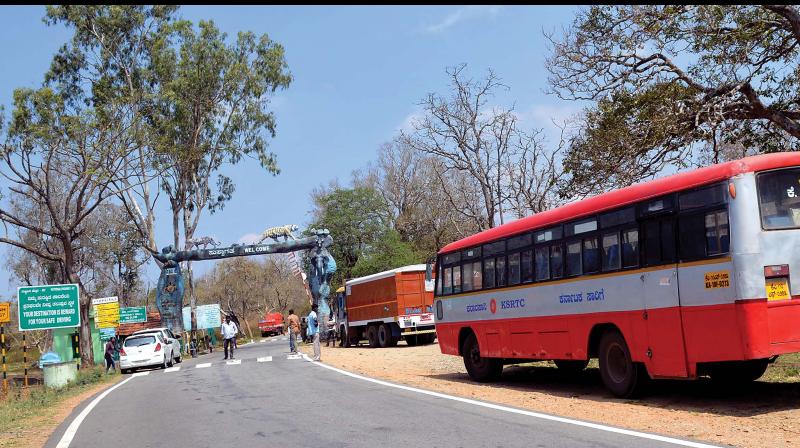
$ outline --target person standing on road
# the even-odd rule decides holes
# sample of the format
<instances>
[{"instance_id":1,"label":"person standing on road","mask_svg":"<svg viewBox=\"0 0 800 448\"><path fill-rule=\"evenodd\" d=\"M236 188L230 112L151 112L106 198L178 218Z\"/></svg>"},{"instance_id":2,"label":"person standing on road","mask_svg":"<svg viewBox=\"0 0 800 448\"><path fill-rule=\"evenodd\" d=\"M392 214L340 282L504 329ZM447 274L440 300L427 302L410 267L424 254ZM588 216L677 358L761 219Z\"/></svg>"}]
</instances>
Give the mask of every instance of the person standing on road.
<instances>
[{"instance_id":1,"label":"person standing on road","mask_svg":"<svg viewBox=\"0 0 800 448\"><path fill-rule=\"evenodd\" d=\"M115 348L115 343L116 341L114 336L106 343L105 348L106 374L107 372L108 374L109 368L116 373L116 369L113 357L114 352Z\"/></svg>"},{"instance_id":2,"label":"person standing on road","mask_svg":"<svg viewBox=\"0 0 800 448\"><path fill-rule=\"evenodd\" d=\"M221 330L222 336L224 340L223 346L225 355L224 360L229 359L229 349L230 351L230 359L234 359L234 343L238 330L237 324L231 322L230 316L225 316L225 322L221 326Z\"/></svg>"},{"instance_id":3,"label":"person standing on road","mask_svg":"<svg viewBox=\"0 0 800 448\"><path fill-rule=\"evenodd\" d=\"M326 348L331 344L334 348L336 345L336 316L333 312L330 314L330 318L327 323L327 327Z\"/></svg>"},{"instance_id":4,"label":"person standing on road","mask_svg":"<svg viewBox=\"0 0 800 448\"><path fill-rule=\"evenodd\" d=\"M300 333L300 320L298 316L294 314L294 310L290 308L287 319L289 327L289 342L290 350L291 354L297 354L297 337Z\"/></svg>"},{"instance_id":5,"label":"person standing on road","mask_svg":"<svg viewBox=\"0 0 800 448\"><path fill-rule=\"evenodd\" d=\"M314 304L311 311L308 316L307 321L308 328L307 326L308 335L312 338L314 355L311 361L320 361L321 354L320 351L320 343L319 324L317 316L317 311L318 307L317 304Z\"/></svg>"}]
</instances>

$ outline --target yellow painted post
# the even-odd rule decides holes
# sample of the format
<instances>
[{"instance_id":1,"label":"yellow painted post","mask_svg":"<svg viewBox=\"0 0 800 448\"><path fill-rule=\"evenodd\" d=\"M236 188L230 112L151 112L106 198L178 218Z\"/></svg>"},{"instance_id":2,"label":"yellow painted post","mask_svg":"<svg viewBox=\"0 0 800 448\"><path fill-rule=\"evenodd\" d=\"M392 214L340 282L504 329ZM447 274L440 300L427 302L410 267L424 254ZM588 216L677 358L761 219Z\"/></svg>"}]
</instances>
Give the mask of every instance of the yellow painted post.
<instances>
[{"instance_id":1,"label":"yellow painted post","mask_svg":"<svg viewBox=\"0 0 800 448\"><path fill-rule=\"evenodd\" d=\"M23 343L23 353L24 375L24 387L28 388L28 382L27 349L25 333L24 331L22 335Z\"/></svg>"},{"instance_id":2,"label":"yellow painted post","mask_svg":"<svg viewBox=\"0 0 800 448\"><path fill-rule=\"evenodd\" d=\"M7 374L6 355L6 351L5 336L4 329L5 325L0 324L0 345L2 348L2 367L3 375L2 386L3 394L7 394L8 390Z\"/></svg>"}]
</instances>

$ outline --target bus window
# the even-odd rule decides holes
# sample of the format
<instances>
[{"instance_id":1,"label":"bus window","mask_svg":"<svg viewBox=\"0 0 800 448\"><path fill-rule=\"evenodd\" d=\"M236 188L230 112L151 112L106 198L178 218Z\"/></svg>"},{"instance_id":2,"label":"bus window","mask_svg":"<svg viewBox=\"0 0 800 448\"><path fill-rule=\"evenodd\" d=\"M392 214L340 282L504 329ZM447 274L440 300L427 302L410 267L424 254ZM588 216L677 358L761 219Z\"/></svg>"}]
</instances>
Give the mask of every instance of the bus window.
<instances>
[{"instance_id":1,"label":"bus window","mask_svg":"<svg viewBox=\"0 0 800 448\"><path fill-rule=\"evenodd\" d=\"M705 220L706 234L706 247L708 255L715 255L729 252L729 242L728 216L726 211L719 211L706 214Z\"/></svg>"},{"instance_id":2,"label":"bus window","mask_svg":"<svg viewBox=\"0 0 800 448\"><path fill-rule=\"evenodd\" d=\"M565 235L570 236L576 235L592 231L597 230L597 221L595 218L591 218L577 222L568 224L565 225Z\"/></svg>"},{"instance_id":3,"label":"bus window","mask_svg":"<svg viewBox=\"0 0 800 448\"><path fill-rule=\"evenodd\" d=\"M533 280L532 252L530 250L521 252L521 282L524 283L532 282Z\"/></svg>"},{"instance_id":4,"label":"bus window","mask_svg":"<svg viewBox=\"0 0 800 448\"><path fill-rule=\"evenodd\" d=\"M497 258L495 262L496 272L496 276L495 278L496 282L496 286L500 287L506 285L506 279L507 281L506 273L506 269L505 256Z\"/></svg>"},{"instance_id":5,"label":"bus window","mask_svg":"<svg viewBox=\"0 0 800 448\"><path fill-rule=\"evenodd\" d=\"M528 246L532 244L532 234L529 233L515 237L509 239L507 245L509 251L520 248Z\"/></svg>"},{"instance_id":6,"label":"bus window","mask_svg":"<svg viewBox=\"0 0 800 448\"><path fill-rule=\"evenodd\" d=\"M471 274L473 278L472 282L474 290L479 290L483 288L482 278L481 263L480 261L477 261L472 264L472 272Z\"/></svg>"},{"instance_id":7,"label":"bus window","mask_svg":"<svg viewBox=\"0 0 800 448\"><path fill-rule=\"evenodd\" d=\"M548 247L540 247L535 250L535 277L536 281L541 281L550 279L549 264L549 252Z\"/></svg>"},{"instance_id":8,"label":"bus window","mask_svg":"<svg viewBox=\"0 0 800 448\"><path fill-rule=\"evenodd\" d=\"M459 266L453 266L453 280L452 284L453 288L453 293L460 293L461 291L461 267Z\"/></svg>"},{"instance_id":9,"label":"bus window","mask_svg":"<svg viewBox=\"0 0 800 448\"><path fill-rule=\"evenodd\" d=\"M623 209L606 213L600 216L600 222L601 228L605 228L614 227L618 225L622 225L636 221L635 220L635 211L634 207L628 207Z\"/></svg>"},{"instance_id":10,"label":"bus window","mask_svg":"<svg viewBox=\"0 0 800 448\"><path fill-rule=\"evenodd\" d=\"M645 265L652 265L659 264L661 260L661 249L659 229L659 220L652 220L645 223L643 227L644 233L644 261Z\"/></svg>"},{"instance_id":11,"label":"bus window","mask_svg":"<svg viewBox=\"0 0 800 448\"><path fill-rule=\"evenodd\" d=\"M566 247L566 276L575 276L581 274L581 241L577 241L572 243L568 243Z\"/></svg>"},{"instance_id":12,"label":"bus window","mask_svg":"<svg viewBox=\"0 0 800 448\"><path fill-rule=\"evenodd\" d=\"M537 232L535 237L536 243L540 243L562 238L561 237L561 226L555 227L542 231Z\"/></svg>"},{"instance_id":13,"label":"bus window","mask_svg":"<svg viewBox=\"0 0 800 448\"><path fill-rule=\"evenodd\" d=\"M550 264L551 278L561 278L563 275L563 251L561 245L555 245L551 247L550 260Z\"/></svg>"},{"instance_id":14,"label":"bus window","mask_svg":"<svg viewBox=\"0 0 800 448\"><path fill-rule=\"evenodd\" d=\"M592 238L588 238L583 241L583 273L591 273L599 271L600 259L597 238L593 236Z\"/></svg>"},{"instance_id":15,"label":"bus window","mask_svg":"<svg viewBox=\"0 0 800 448\"><path fill-rule=\"evenodd\" d=\"M491 288L495 287L495 272L494 259L485 259L483 263L483 278L484 288Z\"/></svg>"},{"instance_id":16,"label":"bus window","mask_svg":"<svg viewBox=\"0 0 800 448\"><path fill-rule=\"evenodd\" d=\"M602 270L605 271L615 270L620 268L619 237L618 233L613 233L604 234L602 238Z\"/></svg>"},{"instance_id":17,"label":"bus window","mask_svg":"<svg viewBox=\"0 0 800 448\"><path fill-rule=\"evenodd\" d=\"M462 287L462 292L468 292L473 290L473 282L472 269L473 263L465 263L463 265Z\"/></svg>"},{"instance_id":18,"label":"bus window","mask_svg":"<svg viewBox=\"0 0 800 448\"><path fill-rule=\"evenodd\" d=\"M508 255L508 281L509 285L515 285L519 284L521 280L520 259L520 253L516 253Z\"/></svg>"},{"instance_id":19,"label":"bus window","mask_svg":"<svg viewBox=\"0 0 800 448\"><path fill-rule=\"evenodd\" d=\"M679 208L681 211L703 207L707 207L724 202L726 197L726 184L717 184L712 186L693 191L682 193L679 196Z\"/></svg>"},{"instance_id":20,"label":"bus window","mask_svg":"<svg viewBox=\"0 0 800 448\"><path fill-rule=\"evenodd\" d=\"M674 218L661 219L660 225L661 251L661 263L674 262L676 258L676 242L674 228Z\"/></svg>"},{"instance_id":21,"label":"bus window","mask_svg":"<svg viewBox=\"0 0 800 448\"><path fill-rule=\"evenodd\" d=\"M639 254L638 229L631 229L622 232L622 260L624 268L639 266Z\"/></svg>"},{"instance_id":22,"label":"bus window","mask_svg":"<svg viewBox=\"0 0 800 448\"><path fill-rule=\"evenodd\" d=\"M442 282L443 276L441 264L438 268L438 272L436 280L436 295L438 296L442 295Z\"/></svg>"},{"instance_id":23,"label":"bus window","mask_svg":"<svg viewBox=\"0 0 800 448\"><path fill-rule=\"evenodd\" d=\"M757 180L758 193L762 227L766 230L796 228L800 227L800 169L794 168L758 174Z\"/></svg>"},{"instance_id":24,"label":"bus window","mask_svg":"<svg viewBox=\"0 0 800 448\"><path fill-rule=\"evenodd\" d=\"M452 287L451 278L452 268L449 267L444 269L443 288L443 295L447 295L452 293Z\"/></svg>"}]
</instances>

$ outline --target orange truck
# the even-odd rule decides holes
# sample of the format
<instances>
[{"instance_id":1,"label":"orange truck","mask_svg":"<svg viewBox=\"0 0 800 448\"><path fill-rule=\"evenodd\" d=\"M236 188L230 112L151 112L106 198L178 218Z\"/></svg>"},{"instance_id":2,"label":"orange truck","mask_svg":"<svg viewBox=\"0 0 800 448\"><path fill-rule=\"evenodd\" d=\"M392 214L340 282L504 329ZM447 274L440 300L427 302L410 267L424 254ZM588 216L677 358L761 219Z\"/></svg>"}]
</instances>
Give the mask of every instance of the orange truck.
<instances>
[{"instance_id":1,"label":"orange truck","mask_svg":"<svg viewBox=\"0 0 800 448\"><path fill-rule=\"evenodd\" d=\"M263 320L258 323L258 326L261 332L262 338L271 335L279 335L284 333L284 322L282 314L279 312L267 312Z\"/></svg>"},{"instance_id":2,"label":"orange truck","mask_svg":"<svg viewBox=\"0 0 800 448\"><path fill-rule=\"evenodd\" d=\"M366 339L371 347L391 347L396 345L400 339L404 339L408 345L429 344L435 341L435 331L433 313L433 281L429 270L425 264L417 264L345 281L344 291L340 288L337 300L336 321L339 325L338 332L343 346L355 345L360 341Z\"/></svg>"}]
</instances>

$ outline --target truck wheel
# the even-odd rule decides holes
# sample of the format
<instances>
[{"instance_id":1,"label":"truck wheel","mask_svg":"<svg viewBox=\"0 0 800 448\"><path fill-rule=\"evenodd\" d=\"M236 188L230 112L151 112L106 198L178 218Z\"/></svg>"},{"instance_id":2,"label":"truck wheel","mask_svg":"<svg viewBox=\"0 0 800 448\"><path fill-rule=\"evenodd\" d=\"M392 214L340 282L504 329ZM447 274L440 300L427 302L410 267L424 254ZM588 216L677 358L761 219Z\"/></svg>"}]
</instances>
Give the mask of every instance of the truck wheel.
<instances>
[{"instance_id":1,"label":"truck wheel","mask_svg":"<svg viewBox=\"0 0 800 448\"><path fill-rule=\"evenodd\" d=\"M422 344L426 345L431 344L435 341L435 333L424 334L421 340Z\"/></svg>"},{"instance_id":2,"label":"truck wheel","mask_svg":"<svg viewBox=\"0 0 800 448\"><path fill-rule=\"evenodd\" d=\"M599 364L602 381L608 390L614 395L621 398L628 398L639 394L647 378L647 373L643 365L632 361L629 350L623 336L617 330L609 330L602 336L599 346Z\"/></svg>"},{"instance_id":3,"label":"truck wheel","mask_svg":"<svg viewBox=\"0 0 800 448\"><path fill-rule=\"evenodd\" d=\"M554 360L554 362L557 367L559 371L562 371L567 374L576 374L582 371L586 368L588 364L588 360Z\"/></svg>"},{"instance_id":4,"label":"truck wheel","mask_svg":"<svg viewBox=\"0 0 800 448\"><path fill-rule=\"evenodd\" d=\"M379 345L377 331L377 327L374 325L369 325L366 330L367 336L368 341L371 348L377 348Z\"/></svg>"},{"instance_id":5,"label":"truck wheel","mask_svg":"<svg viewBox=\"0 0 800 448\"><path fill-rule=\"evenodd\" d=\"M480 348L476 336L471 333L465 341L462 350L465 367L469 375L474 381L481 382L489 382L497 380L502 374L503 365L501 360L496 358L488 358L480 356Z\"/></svg>"},{"instance_id":6,"label":"truck wheel","mask_svg":"<svg viewBox=\"0 0 800 448\"><path fill-rule=\"evenodd\" d=\"M391 341L392 337L391 333L391 329L388 324L384 323L379 325L377 331L378 343L381 348L386 348L391 346Z\"/></svg>"},{"instance_id":7,"label":"truck wheel","mask_svg":"<svg viewBox=\"0 0 800 448\"><path fill-rule=\"evenodd\" d=\"M350 345L350 338L344 325L343 324L340 328L340 334L341 346L346 348L351 346Z\"/></svg>"}]
</instances>

